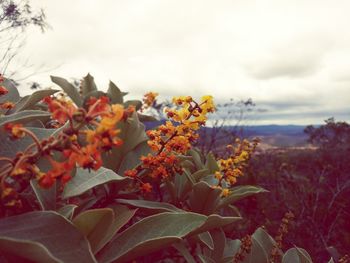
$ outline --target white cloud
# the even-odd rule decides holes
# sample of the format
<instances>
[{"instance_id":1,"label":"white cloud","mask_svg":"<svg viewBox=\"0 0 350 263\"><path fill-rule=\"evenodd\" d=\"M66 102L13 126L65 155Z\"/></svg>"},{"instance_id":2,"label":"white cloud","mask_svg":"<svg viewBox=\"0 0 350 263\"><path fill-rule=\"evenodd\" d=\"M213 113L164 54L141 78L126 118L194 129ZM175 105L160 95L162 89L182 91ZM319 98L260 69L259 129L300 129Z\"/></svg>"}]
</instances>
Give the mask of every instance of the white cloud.
<instances>
[{"instance_id":1,"label":"white cloud","mask_svg":"<svg viewBox=\"0 0 350 263\"><path fill-rule=\"evenodd\" d=\"M149 90L154 90L166 96L185 94L196 96L207 93L213 94L220 101L233 97L239 99L251 97L258 103L299 101L311 108L303 110L309 117L299 115L301 109L288 103L289 114L270 120L277 123L288 122L298 123L307 119L315 123L322 123L323 117L311 113L320 109L324 111L324 115L328 117L327 113L350 120L350 116L344 117L349 108L350 94L349 88L350 82L350 34L348 27L350 20L348 13L350 2L343 0L334 1L326 0L274 0L258 1L246 0L242 1L158 0L137 1L133 0L80 0L70 1L36 0L35 4L44 8L53 29L44 34L34 31L29 34L27 46L22 55L30 58L31 63L37 65L45 64L45 68L53 69L30 78L50 86L49 74L57 75L68 78L84 76L88 71L93 75L100 86L106 87L110 78L121 87L137 97Z\"/></svg>"}]
</instances>

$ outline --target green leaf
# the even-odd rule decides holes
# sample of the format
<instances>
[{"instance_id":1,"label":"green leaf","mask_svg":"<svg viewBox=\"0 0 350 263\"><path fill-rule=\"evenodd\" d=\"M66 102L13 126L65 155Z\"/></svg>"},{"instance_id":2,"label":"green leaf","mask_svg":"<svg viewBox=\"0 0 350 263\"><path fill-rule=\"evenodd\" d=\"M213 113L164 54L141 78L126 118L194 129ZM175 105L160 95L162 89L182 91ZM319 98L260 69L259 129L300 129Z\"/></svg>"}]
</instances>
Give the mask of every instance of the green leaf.
<instances>
[{"instance_id":1,"label":"green leaf","mask_svg":"<svg viewBox=\"0 0 350 263\"><path fill-rule=\"evenodd\" d=\"M69 204L67 205L66 205L60 208L57 212L66 218L70 220L72 219L75 209L78 207L77 205Z\"/></svg>"},{"instance_id":2,"label":"green leaf","mask_svg":"<svg viewBox=\"0 0 350 263\"><path fill-rule=\"evenodd\" d=\"M216 209L219 209L223 207L233 203L237 201L246 197L260 193L262 193L269 192L261 187L246 185L243 186L238 186L233 188L232 187L229 195L221 200L218 205Z\"/></svg>"},{"instance_id":3,"label":"green leaf","mask_svg":"<svg viewBox=\"0 0 350 263\"><path fill-rule=\"evenodd\" d=\"M220 189L211 187L210 185L205 182L202 181L194 185L194 186L190 195L189 199L189 203L193 212L201 213L204 214L208 215L213 213L218 204L220 200L221 192L222 192Z\"/></svg>"},{"instance_id":4,"label":"green leaf","mask_svg":"<svg viewBox=\"0 0 350 263\"><path fill-rule=\"evenodd\" d=\"M130 106L134 106L136 110L136 111L140 110L142 106L142 102L138 100L129 100L125 102L124 103L124 108L128 108Z\"/></svg>"},{"instance_id":5,"label":"green leaf","mask_svg":"<svg viewBox=\"0 0 350 263\"><path fill-rule=\"evenodd\" d=\"M146 115L138 113L138 117L141 122L152 122L157 121L159 120L155 117L154 116Z\"/></svg>"},{"instance_id":6,"label":"green leaf","mask_svg":"<svg viewBox=\"0 0 350 263\"><path fill-rule=\"evenodd\" d=\"M112 209L108 208L102 208L100 209L94 209L85 211L75 217L72 222L88 239L91 246L91 249L94 254L97 252L101 245L101 242L105 237L107 235L110 228L114 221L114 213Z\"/></svg>"},{"instance_id":7,"label":"green leaf","mask_svg":"<svg viewBox=\"0 0 350 263\"><path fill-rule=\"evenodd\" d=\"M16 102L20 99L20 96L18 90L15 85L11 80L7 79L5 79L1 84L1 86L4 86L8 91L8 93L4 95L0 96L0 103L6 102L7 101L15 103Z\"/></svg>"},{"instance_id":8,"label":"green leaf","mask_svg":"<svg viewBox=\"0 0 350 263\"><path fill-rule=\"evenodd\" d=\"M203 232L198 235L198 237L208 248L212 250L214 249L214 245L212 237L209 232Z\"/></svg>"},{"instance_id":9,"label":"green leaf","mask_svg":"<svg viewBox=\"0 0 350 263\"><path fill-rule=\"evenodd\" d=\"M238 240L226 239L226 242L224 251L223 255L224 259L228 258L230 259L229 262L232 262L233 260L234 255L236 255L236 252L237 254L240 248L241 242L241 241L237 239ZM223 261L226 262L226 260Z\"/></svg>"},{"instance_id":10,"label":"green leaf","mask_svg":"<svg viewBox=\"0 0 350 263\"><path fill-rule=\"evenodd\" d=\"M0 126L4 125L7 123L22 123L22 124L35 120L46 121L50 119L50 113L42 111L36 110L30 110L26 111L23 111L6 116L1 116L0 119Z\"/></svg>"},{"instance_id":11,"label":"green leaf","mask_svg":"<svg viewBox=\"0 0 350 263\"><path fill-rule=\"evenodd\" d=\"M0 256L2 251L4 254L4 258L0 258L0 260L5 260L10 256L9 260L3 262L27 262L28 259L30 262L47 263L57 263L55 262L64 263L62 261L52 255L45 246L37 242L8 238L0 237Z\"/></svg>"},{"instance_id":12,"label":"green leaf","mask_svg":"<svg viewBox=\"0 0 350 263\"><path fill-rule=\"evenodd\" d=\"M37 180L32 180L31 179L30 184L37 198L42 209L43 210L56 210L56 186L54 186L48 189L45 189L39 186Z\"/></svg>"},{"instance_id":13,"label":"green leaf","mask_svg":"<svg viewBox=\"0 0 350 263\"><path fill-rule=\"evenodd\" d=\"M210 236L211 234L213 240L214 248L211 254L211 258L216 262L218 262L222 259L226 243L226 239L225 234L221 228L219 228L210 231Z\"/></svg>"},{"instance_id":14,"label":"green leaf","mask_svg":"<svg viewBox=\"0 0 350 263\"><path fill-rule=\"evenodd\" d=\"M198 170L199 169L203 169L205 168L202 162L200 155L196 150L192 149L191 150L190 148L189 153L193 158L195 164Z\"/></svg>"},{"instance_id":15,"label":"green leaf","mask_svg":"<svg viewBox=\"0 0 350 263\"><path fill-rule=\"evenodd\" d=\"M193 173L192 176L196 182L198 182L204 177L210 174L210 171L207 169L203 169L199 170Z\"/></svg>"},{"instance_id":16,"label":"green leaf","mask_svg":"<svg viewBox=\"0 0 350 263\"><path fill-rule=\"evenodd\" d=\"M120 176L111 170L102 167L96 171L91 170L90 172L84 169L78 168L76 174L66 185L63 192L63 197L64 199L80 195L89 190L99 185L111 182L117 183L123 185L131 180L130 178Z\"/></svg>"},{"instance_id":17,"label":"green leaf","mask_svg":"<svg viewBox=\"0 0 350 263\"><path fill-rule=\"evenodd\" d=\"M29 96L27 96L25 100L22 100L20 105L16 104L15 112L24 111L22 110L32 109L33 106L42 100L42 99L55 93L59 91L57 90L48 89L44 90L39 90L34 92L34 93Z\"/></svg>"},{"instance_id":18,"label":"green leaf","mask_svg":"<svg viewBox=\"0 0 350 263\"><path fill-rule=\"evenodd\" d=\"M109 228L107 233L103 239L101 240L100 244L97 248L98 251L106 245L115 235L126 223L128 223L130 219L134 216L138 209L130 209L126 206L122 205L113 205L109 208L113 209L114 215L114 220L113 222Z\"/></svg>"},{"instance_id":19,"label":"green leaf","mask_svg":"<svg viewBox=\"0 0 350 263\"><path fill-rule=\"evenodd\" d=\"M109 87L107 91L107 92L111 97L112 98L111 102L114 104L123 104L123 94L117 86L111 81L109 83Z\"/></svg>"},{"instance_id":20,"label":"green leaf","mask_svg":"<svg viewBox=\"0 0 350 263\"><path fill-rule=\"evenodd\" d=\"M206 165L205 163L206 168L210 171L211 174L213 174L217 171L221 171L220 170L219 166L213 154L211 152L209 153L208 154L206 158Z\"/></svg>"},{"instance_id":21,"label":"green leaf","mask_svg":"<svg viewBox=\"0 0 350 263\"><path fill-rule=\"evenodd\" d=\"M181 241L174 243L173 246L177 250L178 250L181 255L185 258L188 263L196 263L195 259L193 257L186 246L185 247L184 241L181 240Z\"/></svg>"},{"instance_id":22,"label":"green leaf","mask_svg":"<svg viewBox=\"0 0 350 263\"><path fill-rule=\"evenodd\" d=\"M76 87L75 87L65 79L60 77L52 76L50 76L50 77L52 81L53 82L61 87L65 93L69 96L76 105L77 107L81 107L82 105L82 99Z\"/></svg>"},{"instance_id":23,"label":"green leaf","mask_svg":"<svg viewBox=\"0 0 350 263\"><path fill-rule=\"evenodd\" d=\"M45 256L43 247L46 248L46 257L51 255L65 263L86 262L96 262L96 261L90 250L89 244L86 239L67 219L55 212L44 211L42 212L32 212L6 218L0 220L0 240L12 240L12 244L3 246L3 242L0 243L0 250L11 252L17 252L14 250L20 246L26 251L24 257L30 260L35 260L41 256ZM18 251L19 255L23 256L23 251ZM39 242L40 246L36 246Z\"/></svg>"},{"instance_id":24,"label":"green leaf","mask_svg":"<svg viewBox=\"0 0 350 263\"><path fill-rule=\"evenodd\" d=\"M97 91L97 87L94 81L93 75L92 77L89 73L83 78L83 79L81 83L82 94L85 98L90 92Z\"/></svg>"},{"instance_id":25,"label":"green leaf","mask_svg":"<svg viewBox=\"0 0 350 263\"><path fill-rule=\"evenodd\" d=\"M16 154L17 152L24 151L29 145L33 143L33 141L29 136L25 136L25 137L19 140L11 140L8 136L8 134L0 129L0 157L4 157L13 158ZM47 138L52 135L53 135L56 130L57 132L57 129L52 129L32 128L26 128L35 134L38 138L40 140Z\"/></svg>"},{"instance_id":26,"label":"green leaf","mask_svg":"<svg viewBox=\"0 0 350 263\"><path fill-rule=\"evenodd\" d=\"M310 256L307 251L301 248L299 248L295 247L288 250L285 254L282 259L282 263L312 263L312 260Z\"/></svg>"},{"instance_id":27,"label":"green leaf","mask_svg":"<svg viewBox=\"0 0 350 263\"><path fill-rule=\"evenodd\" d=\"M131 206L140 208L147 211L147 210L153 212L151 213L171 212L180 212L184 211L168 203L143 200L138 200L118 199L114 200L119 203L124 204Z\"/></svg>"},{"instance_id":28,"label":"green leaf","mask_svg":"<svg viewBox=\"0 0 350 263\"><path fill-rule=\"evenodd\" d=\"M143 156L147 156L151 151L146 141L144 141L138 145L132 150L130 151L123 157L119 167L118 172L119 174L123 175L126 170L132 169L136 167L141 162L140 159Z\"/></svg>"},{"instance_id":29,"label":"green leaf","mask_svg":"<svg viewBox=\"0 0 350 263\"><path fill-rule=\"evenodd\" d=\"M136 223L120 234L101 251L98 256L99 262L110 262L112 261L125 262L168 246L178 241L187 236L200 233L216 227L220 227L220 224L226 224L231 223L237 218L222 218L216 215L215 217L207 217L203 215L192 213L171 213L167 212L147 217Z\"/></svg>"},{"instance_id":30,"label":"green leaf","mask_svg":"<svg viewBox=\"0 0 350 263\"><path fill-rule=\"evenodd\" d=\"M134 112L131 118L128 118L127 121L123 121L118 123L117 128L121 130L118 136L123 142L123 146L113 148L110 153L103 155L104 163L105 167L119 172L120 167L123 160L129 152L135 149L139 144L148 140L148 138L145 132L145 125L138 120L136 112Z\"/></svg>"}]
</instances>

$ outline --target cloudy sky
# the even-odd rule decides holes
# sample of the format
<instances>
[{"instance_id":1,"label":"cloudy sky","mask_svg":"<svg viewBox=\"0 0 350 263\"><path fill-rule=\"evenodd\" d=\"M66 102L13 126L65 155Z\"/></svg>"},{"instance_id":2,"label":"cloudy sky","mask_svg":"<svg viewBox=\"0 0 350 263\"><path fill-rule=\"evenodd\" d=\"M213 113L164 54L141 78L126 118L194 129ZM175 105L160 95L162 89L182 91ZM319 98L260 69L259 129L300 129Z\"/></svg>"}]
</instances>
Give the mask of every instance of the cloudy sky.
<instances>
[{"instance_id":1,"label":"cloudy sky","mask_svg":"<svg viewBox=\"0 0 350 263\"><path fill-rule=\"evenodd\" d=\"M40 66L47 71L28 79L42 83L47 87L51 86L49 74L69 78L79 78L90 72L100 87L107 87L108 81L112 80L122 89L137 97L150 90L158 92L165 98L175 95L191 95L197 97L202 94L212 94L220 103L230 98L239 99L253 98L260 112L253 115L251 124L320 124L325 119L332 116L339 120L350 121L350 1L304 0L267 0L261 1L241 0L92 0L34 0L33 5L43 7L52 28L44 34L35 29L28 34L26 46L20 56L29 58L32 65Z\"/></svg>"}]
</instances>

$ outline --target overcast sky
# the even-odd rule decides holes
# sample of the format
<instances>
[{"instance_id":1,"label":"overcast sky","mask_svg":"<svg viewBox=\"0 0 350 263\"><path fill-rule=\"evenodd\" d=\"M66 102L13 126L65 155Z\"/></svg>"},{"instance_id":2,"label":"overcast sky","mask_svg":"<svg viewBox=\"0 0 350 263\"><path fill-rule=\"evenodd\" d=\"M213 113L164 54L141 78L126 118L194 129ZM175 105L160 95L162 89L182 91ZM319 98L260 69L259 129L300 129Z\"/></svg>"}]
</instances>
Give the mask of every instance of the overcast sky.
<instances>
[{"instance_id":1,"label":"overcast sky","mask_svg":"<svg viewBox=\"0 0 350 263\"><path fill-rule=\"evenodd\" d=\"M30 63L51 70L28 79L42 83L45 87L54 86L50 83L49 74L69 78L79 78L90 72L100 87L106 88L109 80L113 80L122 90L128 91L136 98L150 90L158 92L165 98L175 95L191 95L212 94L216 100L222 102L229 98L240 99L253 98L261 112L254 116L253 124L320 124L325 119L332 116L339 120L350 121L350 1L298 0L266 0L262 1L238 0L96 0L34 0L33 5L43 7L52 28L43 35L36 29L28 34L27 44L20 56L30 58Z\"/></svg>"}]
</instances>

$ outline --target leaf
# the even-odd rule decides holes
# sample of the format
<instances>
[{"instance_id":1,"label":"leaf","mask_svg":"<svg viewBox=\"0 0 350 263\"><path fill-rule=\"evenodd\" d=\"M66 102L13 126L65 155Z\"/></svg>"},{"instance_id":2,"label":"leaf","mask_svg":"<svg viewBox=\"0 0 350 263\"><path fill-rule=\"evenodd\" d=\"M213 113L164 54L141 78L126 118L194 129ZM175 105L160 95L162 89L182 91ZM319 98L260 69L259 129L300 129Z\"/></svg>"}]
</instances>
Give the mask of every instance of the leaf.
<instances>
[{"instance_id":1,"label":"leaf","mask_svg":"<svg viewBox=\"0 0 350 263\"><path fill-rule=\"evenodd\" d=\"M115 201L119 203L128 205L146 210L149 210L153 212L151 213L171 212L181 212L184 211L168 203L160 202L156 202L144 200L138 200L120 199L116 199Z\"/></svg>"},{"instance_id":2,"label":"leaf","mask_svg":"<svg viewBox=\"0 0 350 263\"><path fill-rule=\"evenodd\" d=\"M130 227L120 234L101 251L98 256L99 262L110 262L112 261L125 262L168 246L176 242L189 235L198 234L197 232L201 232L206 231L210 228L214 228L224 223L231 223L233 219L232 218L226 219L219 217L207 217L203 215L188 212L176 213L172 213L166 212L147 217L141 220ZM217 226L212 226L214 222Z\"/></svg>"},{"instance_id":3,"label":"leaf","mask_svg":"<svg viewBox=\"0 0 350 263\"><path fill-rule=\"evenodd\" d=\"M130 106L134 106L136 110L136 111L140 110L142 106L142 102L139 100L129 100L125 102L124 103L124 108L128 108Z\"/></svg>"},{"instance_id":4,"label":"leaf","mask_svg":"<svg viewBox=\"0 0 350 263\"><path fill-rule=\"evenodd\" d=\"M155 117L154 116L146 115L138 113L138 117L141 122L154 122L159 120Z\"/></svg>"},{"instance_id":5,"label":"leaf","mask_svg":"<svg viewBox=\"0 0 350 263\"><path fill-rule=\"evenodd\" d=\"M202 181L194 185L191 193L189 199L189 203L193 212L201 213L204 214L208 215L213 213L219 202L220 201L221 191L220 189L211 187L210 185L205 182Z\"/></svg>"},{"instance_id":6,"label":"leaf","mask_svg":"<svg viewBox=\"0 0 350 263\"><path fill-rule=\"evenodd\" d=\"M210 231L210 235L211 235L213 239L214 249L212 252L211 258L216 262L218 262L222 259L226 243L226 239L225 234L221 228L219 228Z\"/></svg>"},{"instance_id":7,"label":"leaf","mask_svg":"<svg viewBox=\"0 0 350 263\"><path fill-rule=\"evenodd\" d=\"M114 205L109 208L113 209L114 213L114 220L105 236L101 241L99 246L97 248L98 251L106 245L115 235L125 224L129 222L130 219L134 216L138 209L130 209L126 206L120 205Z\"/></svg>"},{"instance_id":8,"label":"leaf","mask_svg":"<svg viewBox=\"0 0 350 263\"><path fill-rule=\"evenodd\" d=\"M143 156L147 156L151 151L146 141L144 141L138 145L132 150L127 153L123 158L120 164L118 171L119 174L123 175L126 170L132 169L136 167L141 162L140 159Z\"/></svg>"},{"instance_id":9,"label":"leaf","mask_svg":"<svg viewBox=\"0 0 350 263\"><path fill-rule=\"evenodd\" d=\"M50 76L50 77L52 81L53 82L61 87L65 93L69 96L76 105L77 107L81 107L82 105L82 99L76 87L75 87L65 79L63 78L54 76Z\"/></svg>"},{"instance_id":10,"label":"leaf","mask_svg":"<svg viewBox=\"0 0 350 263\"><path fill-rule=\"evenodd\" d=\"M184 241L181 240L181 241L174 243L173 246L177 250L178 250L181 255L185 258L188 263L196 263L195 259L193 257L186 246L185 247Z\"/></svg>"},{"instance_id":11,"label":"leaf","mask_svg":"<svg viewBox=\"0 0 350 263\"><path fill-rule=\"evenodd\" d=\"M1 86L4 86L8 91L8 93L4 95L0 96L0 103L6 102L7 101L15 103L16 102L20 99L20 96L18 90L15 85L11 80L7 79L5 79L1 84Z\"/></svg>"},{"instance_id":12,"label":"leaf","mask_svg":"<svg viewBox=\"0 0 350 263\"><path fill-rule=\"evenodd\" d=\"M48 250L47 256L51 255L65 263L86 262L96 262L90 250L89 245L86 239L67 219L55 212L50 211L41 211L39 212L32 212L6 218L0 220L0 240L12 240L13 242L9 249L8 245L2 246L0 243L0 250L12 252L19 246L22 246L26 251L25 255L27 259L31 259L34 260L41 256L45 255L43 247ZM18 251L19 255L22 255L20 251ZM36 246L39 242L40 246Z\"/></svg>"},{"instance_id":13,"label":"leaf","mask_svg":"<svg viewBox=\"0 0 350 263\"><path fill-rule=\"evenodd\" d=\"M307 251L301 248L300 248L294 247L296 248L290 248L284 255L282 259L282 263L312 263L312 260L310 256L307 252Z\"/></svg>"},{"instance_id":14,"label":"leaf","mask_svg":"<svg viewBox=\"0 0 350 263\"><path fill-rule=\"evenodd\" d=\"M210 171L207 169L203 169L199 170L193 173L192 176L196 182L198 182L204 177L210 174Z\"/></svg>"},{"instance_id":15,"label":"leaf","mask_svg":"<svg viewBox=\"0 0 350 263\"><path fill-rule=\"evenodd\" d=\"M107 92L111 97L112 98L111 102L114 104L123 104L123 94L117 86L111 81L109 83L109 87L107 91Z\"/></svg>"},{"instance_id":16,"label":"leaf","mask_svg":"<svg viewBox=\"0 0 350 263\"><path fill-rule=\"evenodd\" d=\"M94 209L85 211L75 217L72 222L87 238L91 246L91 249L94 254L97 252L101 245L101 242L105 237L108 233L109 229L114 221L114 213L112 209L108 208L101 208L99 209Z\"/></svg>"},{"instance_id":17,"label":"leaf","mask_svg":"<svg viewBox=\"0 0 350 263\"><path fill-rule=\"evenodd\" d=\"M269 192L261 187L246 185L243 186L238 186L231 189L231 193L226 197L221 200L218 205L216 209L219 209L230 204L234 203L234 202L249 196L254 195L260 193Z\"/></svg>"},{"instance_id":18,"label":"leaf","mask_svg":"<svg viewBox=\"0 0 350 263\"><path fill-rule=\"evenodd\" d=\"M198 235L199 239L210 249L212 250L214 249L214 245L212 237L209 232L203 232Z\"/></svg>"},{"instance_id":19,"label":"leaf","mask_svg":"<svg viewBox=\"0 0 350 263\"><path fill-rule=\"evenodd\" d=\"M95 83L94 80L93 76L92 76L88 73L83 79L81 83L82 94L84 97L90 93L90 92L97 91L97 88Z\"/></svg>"},{"instance_id":20,"label":"leaf","mask_svg":"<svg viewBox=\"0 0 350 263\"><path fill-rule=\"evenodd\" d=\"M4 125L7 123L22 123L22 124L35 120L47 121L50 117L50 113L42 111L36 110L30 110L26 111L23 111L6 116L1 116L0 119L0 126Z\"/></svg>"},{"instance_id":21,"label":"leaf","mask_svg":"<svg viewBox=\"0 0 350 263\"><path fill-rule=\"evenodd\" d=\"M66 218L70 220L72 219L75 209L79 206L73 204L69 204L67 205L66 205L60 208L57 212Z\"/></svg>"},{"instance_id":22,"label":"leaf","mask_svg":"<svg viewBox=\"0 0 350 263\"><path fill-rule=\"evenodd\" d=\"M205 163L206 168L210 171L211 174L213 174L217 171L221 171L220 170L219 166L213 154L211 152L209 153L208 154L206 158L206 165Z\"/></svg>"},{"instance_id":23,"label":"leaf","mask_svg":"<svg viewBox=\"0 0 350 263\"><path fill-rule=\"evenodd\" d=\"M62 261L52 255L48 249L41 244L37 242L23 240L8 238L0 237L0 252L5 252L4 258L0 258L0 260L5 260L10 255L10 260L4 262L24 262L24 260L31 260L31 262L46 263L53 263L57 262L64 263Z\"/></svg>"},{"instance_id":24,"label":"leaf","mask_svg":"<svg viewBox=\"0 0 350 263\"><path fill-rule=\"evenodd\" d=\"M25 136L25 137L19 140L11 140L8 136L8 134L0 129L0 157L5 157L12 158L15 156L17 152L24 151L29 145L33 143L33 141L29 136ZM32 128L26 128L35 134L38 138L40 140L47 138L52 135L53 135L55 131L58 131L56 129L52 129Z\"/></svg>"},{"instance_id":25,"label":"leaf","mask_svg":"<svg viewBox=\"0 0 350 263\"><path fill-rule=\"evenodd\" d=\"M55 93L59 91L58 90L48 89L44 90L40 90L36 91L25 99L26 100L21 101L21 105L18 105L17 103L16 107L15 112L17 112L25 110L30 109L36 104L42 100L42 99Z\"/></svg>"},{"instance_id":26,"label":"leaf","mask_svg":"<svg viewBox=\"0 0 350 263\"><path fill-rule=\"evenodd\" d=\"M229 262L232 262L233 260L234 255L239 251L241 243L241 241L237 239L238 240L227 239L226 242L224 251L223 256L225 258L230 258Z\"/></svg>"},{"instance_id":27,"label":"leaf","mask_svg":"<svg viewBox=\"0 0 350 263\"><path fill-rule=\"evenodd\" d=\"M192 149L191 149L188 151L189 153L193 158L195 164L198 170L205 168L202 162L200 155L196 150Z\"/></svg>"},{"instance_id":28,"label":"leaf","mask_svg":"<svg viewBox=\"0 0 350 263\"><path fill-rule=\"evenodd\" d=\"M43 210L56 210L56 185L48 189L45 189L39 186L37 180L32 180L31 179L30 184L37 198L42 209Z\"/></svg>"},{"instance_id":29,"label":"leaf","mask_svg":"<svg viewBox=\"0 0 350 263\"><path fill-rule=\"evenodd\" d=\"M145 132L145 125L138 120L136 112L134 112L131 118L128 118L127 121L123 121L118 123L117 128L121 130L118 136L123 142L123 145L119 147L113 148L109 154L103 154L104 163L105 167L119 172L120 167L123 160L129 152L135 149L139 144L148 140L148 138Z\"/></svg>"},{"instance_id":30,"label":"leaf","mask_svg":"<svg viewBox=\"0 0 350 263\"><path fill-rule=\"evenodd\" d=\"M76 174L66 185L63 192L63 198L66 199L75 196L77 196L95 187L96 186L111 182L113 182L124 185L124 183L128 182L132 179L126 177L122 177L117 174L111 170L102 167L96 171L91 170L90 172L84 169L78 168Z\"/></svg>"}]
</instances>

